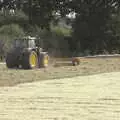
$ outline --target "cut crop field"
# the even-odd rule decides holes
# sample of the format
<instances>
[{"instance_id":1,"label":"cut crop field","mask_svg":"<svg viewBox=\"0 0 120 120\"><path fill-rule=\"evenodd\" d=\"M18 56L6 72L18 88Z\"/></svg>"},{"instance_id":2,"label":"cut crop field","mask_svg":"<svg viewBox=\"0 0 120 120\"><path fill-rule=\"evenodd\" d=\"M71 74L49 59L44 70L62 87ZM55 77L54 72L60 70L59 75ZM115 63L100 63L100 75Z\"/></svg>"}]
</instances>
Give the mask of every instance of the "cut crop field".
<instances>
[{"instance_id":1,"label":"cut crop field","mask_svg":"<svg viewBox=\"0 0 120 120\"><path fill-rule=\"evenodd\" d=\"M120 58L108 58L106 59L81 59L81 64L75 67L71 65L70 61L54 61L48 68L44 69L25 70L19 69L7 69L4 64L0 64L0 105L0 120L101 120L120 120L120 62Z\"/></svg>"},{"instance_id":2,"label":"cut crop field","mask_svg":"<svg viewBox=\"0 0 120 120\"><path fill-rule=\"evenodd\" d=\"M52 80L35 82L31 83L21 84L16 86L10 87L1 87L0 90L0 120L119 120L120 118L120 72L117 72L113 73L107 73L96 75L84 76L69 78L56 79Z\"/></svg>"},{"instance_id":3,"label":"cut crop field","mask_svg":"<svg viewBox=\"0 0 120 120\"><path fill-rule=\"evenodd\" d=\"M21 83L31 82L38 81L48 80L53 79L62 78L66 78L78 76L84 76L89 75L102 73L115 72L119 72L120 70L120 57L116 57L114 58L87 58L81 59L81 62L79 66L72 66L71 61L55 60L55 59L50 62L50 64L48 68L40 69L29 70L15 69L8 69L5 64L0 64L0 86L12 86Z\"/></svg>"}]
</instances>

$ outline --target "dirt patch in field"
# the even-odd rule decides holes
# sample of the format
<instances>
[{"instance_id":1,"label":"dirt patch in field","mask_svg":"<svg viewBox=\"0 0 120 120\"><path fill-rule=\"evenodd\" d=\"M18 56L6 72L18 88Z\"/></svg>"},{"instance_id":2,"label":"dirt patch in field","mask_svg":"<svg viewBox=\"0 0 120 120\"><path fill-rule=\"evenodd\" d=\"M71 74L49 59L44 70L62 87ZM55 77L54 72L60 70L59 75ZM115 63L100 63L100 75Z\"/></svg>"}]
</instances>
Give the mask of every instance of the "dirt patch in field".
<instances>
[{"instance_id":1,"label":"dirt patch in field","mask_svg":"<svg viewBox=\"0 0 120 120\"><path fill-rule=\"evenodd\" d=\"M12 86L20 83L31 82L45 80L70 77L79 76L103 73L114 72L119 72L120 70L120 57L116 58L107 58L101 59L103 58L95 59L96 58L88 59L81 59L81 61L80 65L75 67L73 66L71 66L71 61L53 61L48 68L44 69L27 70L13 69L7 69L5 65L1 64L0 65L0 86Z\"/></svg>"}]
</instances>

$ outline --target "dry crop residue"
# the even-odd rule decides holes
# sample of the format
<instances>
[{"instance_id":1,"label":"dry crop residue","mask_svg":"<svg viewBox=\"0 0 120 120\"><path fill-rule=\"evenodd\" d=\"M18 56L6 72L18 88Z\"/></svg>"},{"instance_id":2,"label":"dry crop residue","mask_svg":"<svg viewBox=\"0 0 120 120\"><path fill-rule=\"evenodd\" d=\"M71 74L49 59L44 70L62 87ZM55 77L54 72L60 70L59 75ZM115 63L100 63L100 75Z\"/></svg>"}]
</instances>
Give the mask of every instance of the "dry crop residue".
<instances>
[{"instance_id":1,"label":"dry crop residue","mask_svg":"<svg viewBox=\"0 0 120 120\"><path fill-rule=\"evenodd\" d=\"M14 87L4 87L0 88L0 120L101 120L119 120L120 118L120 73L106 73L106 74L78 77L72 78L58 79L31 83L18 85Z\"/></svg>"}]
</instances>

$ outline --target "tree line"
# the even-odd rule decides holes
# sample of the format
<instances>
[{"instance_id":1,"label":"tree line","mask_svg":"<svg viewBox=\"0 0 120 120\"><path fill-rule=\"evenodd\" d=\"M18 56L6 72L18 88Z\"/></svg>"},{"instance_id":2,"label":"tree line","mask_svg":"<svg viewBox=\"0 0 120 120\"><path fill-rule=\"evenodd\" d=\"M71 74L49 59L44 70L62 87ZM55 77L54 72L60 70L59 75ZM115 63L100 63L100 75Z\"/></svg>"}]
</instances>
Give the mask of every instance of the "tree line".
<instances>
[{"instance_id":1,"label":"tree line","mask_svg":"<svg viewBox=\"0 0 120 120\"><path fill-rule=\"evenodd\" d=\"M120 51L120 1L118 0L1 0L0 3L0 35L2 36L5 34L11 34L10 31L6 31L2 28L8 27L7 26L13 24L19 25L14 28L19 29L17 34L16 32L11 38L18 35L31 34L43 33L43 31L47 31L43 34L42 35L44 39L47 33L48 39L44 40L45 48L51 47L51 49L54 45L55 50L55 41L51 38L57 39L61 38L60 39L57 44L58 44L57 47L60 47L60 52L63 49L61 44L65 41L65 45L64 48L67 48L70 53L71 54L76 51L76 52L85 54L92 54L111 53L116 52L114 53L119 53ZM51 22L53 26L58 24L61 19L65 19L64 20L70 27L71 25L71 31L69 36L68 36L64 34L58 35L52 33L51 30ZM70 13L75 13L75 18L69 18L65 17ZM12 28L11 32L13 33L15 30ZM25 30L24 31L23 33L21 29ZM39 28L40 30L37 29Z\"/></svg>"}]
</instances>

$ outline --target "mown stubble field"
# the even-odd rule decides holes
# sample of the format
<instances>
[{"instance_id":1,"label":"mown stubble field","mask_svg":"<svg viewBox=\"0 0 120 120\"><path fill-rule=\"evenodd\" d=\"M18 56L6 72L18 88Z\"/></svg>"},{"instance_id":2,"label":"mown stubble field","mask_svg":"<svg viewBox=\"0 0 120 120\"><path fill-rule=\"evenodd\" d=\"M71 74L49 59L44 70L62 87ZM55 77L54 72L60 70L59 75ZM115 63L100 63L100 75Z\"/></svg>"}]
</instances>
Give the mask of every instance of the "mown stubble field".
<instances>
[{"instance_id":1,"label":"mown stubble field","mask_svg":"<svg viewBox=\"0 0 120 120\"><path fill-rule=\"evenodd\" d=\"M120 118L120 67L119 58L115 58L113 59L95 59L85 60L85 59L81 61L81 65L76 67L70 66L62 66L62 64L58 67L53 67L51 66L46 69L26 70L8 70L5 65L1 65L0 72L0 86L1 84L0 91L0 120L119 120Z\"/></svg>"},{"instance_id":2,"label":"mown stubble field","mask_svg":"<svg viewBox=\"0 0 120 120\"><path fill-rule=\"evenodd\" d=\"M115 72L119 72L120 70L120 57L115 57L117 58L103 58L105 59L99 58L99 59L97 58L81 59L81 61L80 65L75 67L73 65L72 67L71 61L57 61L56 63L55 59L52 63L51 62L48 68L42 69L29 70L15 69L7 69L5 65L1 64L0 65L0 86L12 86L21 83L31 82L38 81L48 80L53 79L62 78L66 78L78 76L83 76L95 74L104 73Z\"/></svg>"}]
</instances>

